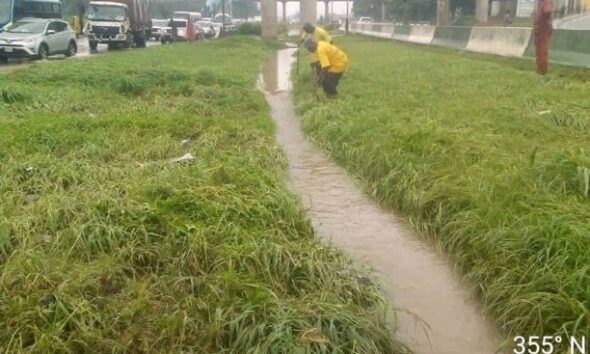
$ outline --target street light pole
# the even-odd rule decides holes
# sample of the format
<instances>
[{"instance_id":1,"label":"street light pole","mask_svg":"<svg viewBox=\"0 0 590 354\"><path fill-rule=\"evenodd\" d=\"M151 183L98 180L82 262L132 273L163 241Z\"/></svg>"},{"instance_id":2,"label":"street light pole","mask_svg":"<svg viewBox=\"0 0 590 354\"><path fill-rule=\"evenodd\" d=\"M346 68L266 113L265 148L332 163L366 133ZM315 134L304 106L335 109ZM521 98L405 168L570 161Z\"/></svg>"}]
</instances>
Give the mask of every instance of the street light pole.
<instances>
[{"instance_id":1,"label":"street light pole","mask_svg":"<svg viewBox=\"0 0 590 354\"><path fill-rule=\"evenodd\" d=\"M349 0L346 0L346 11L345 28L345 34L348 35L349 33Z\"/></svg>"},{"instance_id":2,"label":"street light pole","mask_svg":"<svg viewBox=\"0 0 590 354\"><path fill-rule=\"evenodd\" d=\"M222 0L222 22L221 33L224 33L225 25L225 0Z\"/></svg>"}]
</instances>

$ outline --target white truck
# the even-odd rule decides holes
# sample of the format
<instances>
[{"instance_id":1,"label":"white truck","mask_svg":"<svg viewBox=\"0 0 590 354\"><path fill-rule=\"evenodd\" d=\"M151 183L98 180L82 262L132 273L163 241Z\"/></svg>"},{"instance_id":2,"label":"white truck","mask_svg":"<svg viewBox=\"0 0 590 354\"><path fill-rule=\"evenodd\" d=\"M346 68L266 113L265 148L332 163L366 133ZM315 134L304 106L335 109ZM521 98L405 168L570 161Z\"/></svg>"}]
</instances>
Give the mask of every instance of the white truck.
<instances>
[{"instance_id":1,"label":"white truck","mask_svg":"<svg viewBox=\"0 0 590 354\"><path fill-rule=\"evenodd\" d=\"M107 1L91 1L88 6L85 32L88 36L89 46L92 51L95 51L99 43L106 43L110 49L120 46L128 48L134 43L138 47L146 47L146 41L151 35L151 20L148 15L148 10L147 3L142 0L111 0Z\"/></svg>"}]
</instances>

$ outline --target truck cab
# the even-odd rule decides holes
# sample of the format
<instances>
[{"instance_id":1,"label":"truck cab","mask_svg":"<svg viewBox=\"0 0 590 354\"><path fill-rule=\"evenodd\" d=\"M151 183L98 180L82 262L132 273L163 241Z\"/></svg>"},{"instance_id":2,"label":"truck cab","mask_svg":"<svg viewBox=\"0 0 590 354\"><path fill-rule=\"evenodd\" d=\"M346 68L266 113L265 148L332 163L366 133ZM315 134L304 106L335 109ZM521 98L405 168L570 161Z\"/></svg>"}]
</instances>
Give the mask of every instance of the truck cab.
<instances>
[{"instance_id":1,"label":"truck cab","mask_svg":"<svg viewBox=\"0 0 590 354\"><path fill-rule=\"evenodd\" d=\"M99 43L107 44L110 50L116 47L130 48L133 43L138 47L145 47L147 38L151 35L151 21L148 17L148 12L144 2L141 0L112 0L110 1L91 1L87 8L85 33L88 35L89 46L92 51L95 51Z\"/></svg>"},{"instance_id":2,"label":"truck cab","mask_svg":"<svg viewBox=\"0 0 590 354\"><path fill-rule=\"evenodd\" d=\"M93 1L89 4L87 12L86 31L88 36L89 44L91 50L96 50L98 43L106 43L111 49L117 45L121 45L128 48L131 44L132 36L130 28L129 11L127 5L113 2Z\"/></svg>"}]
</instances>

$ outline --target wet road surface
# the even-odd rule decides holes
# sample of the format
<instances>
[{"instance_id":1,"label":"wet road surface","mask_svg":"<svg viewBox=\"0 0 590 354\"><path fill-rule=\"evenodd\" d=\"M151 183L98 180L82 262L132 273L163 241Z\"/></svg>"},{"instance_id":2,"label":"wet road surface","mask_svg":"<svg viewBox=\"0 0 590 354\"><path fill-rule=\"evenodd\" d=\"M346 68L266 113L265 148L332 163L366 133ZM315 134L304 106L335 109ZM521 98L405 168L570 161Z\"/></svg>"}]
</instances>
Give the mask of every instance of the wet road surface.
<instances>
[{"instance_id":1,"label":"wet road surface","mask_svg":"<svg viewBox=\"0 0 590 354\"><path fill-rule=\"evenodd\" d=\"M280 50L264 67L260 84L272 109L273 118L277 127L277 139L289 158L289 184L308 210L314 227L321 238L351 253L355 259L372 266L383 280L387 295L398 311L399 330L397 336L418 354L494 354L501 343L498 333L481 312L481 306L451 267L450 262L401 221L379 207L361 192L344 170L330 161L322 152L306 139L300 127L290 95L290 70L294 60L294 49ZM416 321L416 316L423 320L427 325Z\"/></svg>"},{"instance_id":2,"label":"wet road surface","mask_svg":"<svg viewBox=\"0 0 590 354\"><path fill-rule=\"evenodd\" d=\"M91 53L88 44L87 38L80 38L77 40L78 48L78 52L75 56L71 58L67 58L63 55L58 55L50 57L48 61L57 60L65 60L89 58L95 55L107 52L107 45L98 44L97 53ZM5 74L17 70L25 68L29 66L33 63L40 61L35 61L28 59L10 59L8 64L0 64L0 74ZM155 45L160 45L160 42L154 41L147 41L147 48Z\"/></svg>"}]
</instances>

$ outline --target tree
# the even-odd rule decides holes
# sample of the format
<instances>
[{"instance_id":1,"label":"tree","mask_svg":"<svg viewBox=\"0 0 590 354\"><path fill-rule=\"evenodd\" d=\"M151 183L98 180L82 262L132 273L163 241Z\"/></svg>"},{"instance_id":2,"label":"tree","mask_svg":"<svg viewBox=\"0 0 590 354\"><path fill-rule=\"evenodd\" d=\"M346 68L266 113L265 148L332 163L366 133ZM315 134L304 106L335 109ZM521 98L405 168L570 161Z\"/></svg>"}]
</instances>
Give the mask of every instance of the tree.
<instances>
[{"instance_id":1,"label":"tree","mask_svg":"<svg viewBox=\"0 0 590 354\"><path fill-rule=\"evenodd\" d=\"M232 3L232 14L234 18L247 18L259 15L260 11L257 5L254 1L248 0L234 0Z\"/></svg>"},{"instance_id":2,"label":"tree","mask_svg":"<svg viewBox=\"0 0 590 354\"><path fill-rule=\"evenodd\" d=\"M387 18L402 22L415 20L416 21L430 21L436 18L436 0L384 0L386 3L386 10ZM377 20L381 19L381 0L355 0L353 7L354 14L358 17L367 16ZM457 0L460 1L473 1L471 0Z\"/></svg>"}]
</instances>

